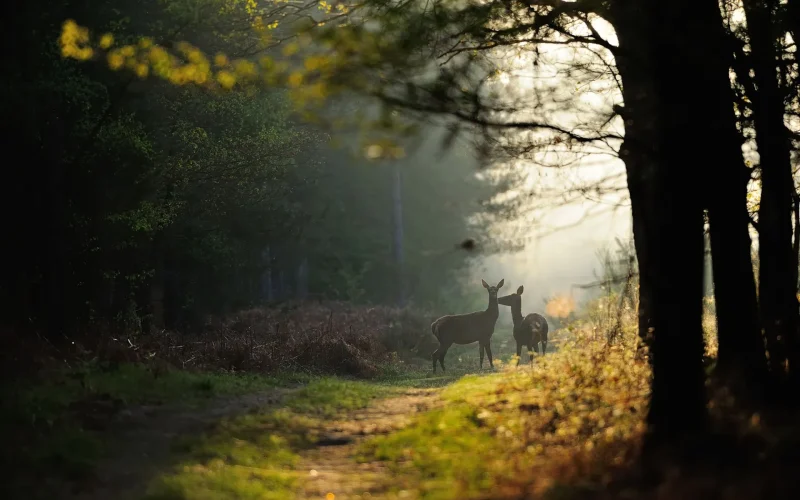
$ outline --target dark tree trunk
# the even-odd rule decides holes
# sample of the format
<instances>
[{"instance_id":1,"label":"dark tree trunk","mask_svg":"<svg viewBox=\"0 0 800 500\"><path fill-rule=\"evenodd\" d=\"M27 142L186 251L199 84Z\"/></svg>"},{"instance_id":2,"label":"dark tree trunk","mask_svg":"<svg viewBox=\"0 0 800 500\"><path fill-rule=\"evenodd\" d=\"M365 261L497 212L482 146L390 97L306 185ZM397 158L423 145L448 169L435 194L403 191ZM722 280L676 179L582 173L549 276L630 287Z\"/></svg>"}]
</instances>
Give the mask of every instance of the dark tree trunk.
<instances>
[{"instance_id":1,"label":"dark tree trunk","mask_svg":"<svg viewBox=\"0 0 800 500\"><path fill-rule=\"evenodd\" d=\"M770 1L745 0L743 4L746 16L757 92L753 99L754 125L760 162L762 188L759 212L759 300L762 322L766 336L769 353L769 363L773 374L781 378L786 374L786 360L793 367L799 362L797 350L798 307L796 295L796 285L793 281L795 262L792 243L792 199L795 194L791 168L789 138L784 122L784 103L777 79L777 56L776 45L779 35L774 14L778 2Z\"/></svg>"},{"instance_id":2,"label":"dark tree trunk","mask_svg":"<svg viewBox=\"0 0 800 500\"><path fill-rule=\"evenodd\" d=\"M704 248L703 209L699 183L706 167L702 160L685 155L686 136L698 140L698 131L686 130L687 125L699 128L692 115L692 102L687 101L694 89L687 88L685 74L702 71L703 67L693 67L691 63L699 60L688 43L692 36L709 29L708 18L698 22L693 11L695 2L680 1L646 3L630 1L612 2L610 16L619 40L618 66L623 84L626 137L622 155L626 163L633 215L634 236L640 272L640 334L651 342L651 360L653 371L651 404L647 419L651 444L705 431L707 427L706 397L704 388L702 318Z\"/></svg>"},{"instance_id":3,"label":"dark tree trunk","mask_svg":"<svg viewBox=\"0 0 800 500\"><path fill-rule=\"evenodd\" d=\"M756 289L752 258L752 243L749 233L749 217L746 201L749 172L744 163L741 151L741 140L736 128L736 119L731 103L734 97L728 74L732 61L732 54L726 55L725 35L719 8L708 3L697 7L709 24L700 57L695 61L697 69L705 72L690 91L696 111L695 122L701 123L705 131L694 148L687 149L694 158L705 165L707 172L701 184L714 187L706 190L708 198L705 206L708 210L719 345L718 366L721 374L736 375L738 380L754 382L756 390L761 386L766 375L766 358L760 330Z\"/></svg>"},{"instance_id":4,"label":"dark tree trunk","mask_svg":"<svg viewBox=\"0 0 800 500\"><path fill-rule=\"evenodd\" d=\"M653 196L651 178L656 160L656 153L653 148L658 135L656 127L655 90L653 86L653 70L645 41L649 30L646 22L642 22L644 13L637 2L612 2L609 16L617 31L620 50L615 55L618 69L622 79L624 107L620 112L625 126L625 139L620 149L620 155L626 166L627 181L632 209L632 227L639 272L639 293L638 328L642 346L652 349L651 310L652 306L649 251L648 247L647 224L653 218L646 201Z\"/></svg>"},{"instance_id":5,"label":"dark tree trunk","mask_svg":"<svg viewBox=\"0 0 800 500\"><path fill-rule=\"evenodd\" d=\"M795 262L793 268L793 281L795 285L796 292L798 288L800 278L798 275L800 272L800 197L795 193L793 198L794 208L794 230L793 253L795 258Z\"/></svg>"},{"instance_id":6,"label":"dark tree trunk","mask_svg":"<svg viewBox=\"0 0 800 500\"><path fill-rule=\"evenodd\" d=\"M646 7L653 22L651 58L655 62L654 81L659 103L656 116L660 118L657 171L654 177L654 195L645 202L653 206L654 219L647 227L651 262L649 274L652 281L652 317L654 332L653 355L653 385L650 409L647 419L651 436L656 442L705 432L708 426L702 357L704 351L702 325L704 242L703 198L712 148L707 143L706 117L716 123L720 112L715 102L704 99L719 89L717 71L708 65L709 58L718 57L712 47L695 41L714 37L715 29L721 29L721 16L715 0L659 0ZM696 151L710 151L704 155Z\"/></svg>"}]
</instances>

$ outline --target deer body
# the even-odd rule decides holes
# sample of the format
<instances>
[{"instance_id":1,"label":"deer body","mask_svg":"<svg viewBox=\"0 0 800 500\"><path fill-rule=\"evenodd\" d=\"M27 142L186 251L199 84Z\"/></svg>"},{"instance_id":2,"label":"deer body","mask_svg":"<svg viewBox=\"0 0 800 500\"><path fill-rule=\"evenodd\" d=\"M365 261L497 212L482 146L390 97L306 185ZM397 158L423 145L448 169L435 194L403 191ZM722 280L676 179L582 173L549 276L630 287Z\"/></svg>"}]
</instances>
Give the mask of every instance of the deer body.
<instances>
[{"instance_id":1,"label":"deer body","mask_svg":"<svg viewBox=\"0 0 800 500\"><path fill-rule=\"evenodd\" d=\"M492 368L493 364L490 342L499 313L497 298L497 291L503 286L504 280L500 281L497 286L490 286L482 279L482 283L489 293L489 303L486 310L457 315L447 315L439 318L431 324L432 332L439 342L440 346L432 355L433 369L435 374L437 360L445 372L444 359L448 349L454 344L463 345L479 342L480 365L481 369L485 352L488 356L489 363Z\"/></svg>"},{"instance_id":2,"label":"deer body","mask_svg":"<svg viewBox=\"0 0 800 500\"><path fill-rule=\"evenodd\" d=\"M541 341L542 347L542 355L545 354L547 345L549 328L546 319L541 315L537 313L532 313L523 317L521 310L521 296L525 287L520 286L515 294L511 294L498 299L499 304L511 307L513 326L513 335L516 342L516 352L518 357L517 364L520 362L521 350L523 346L527 347L528 351L539 353L538 345ZM534 354L530 354L530 359L532 364Z\"/></svg>"}]
</instances>

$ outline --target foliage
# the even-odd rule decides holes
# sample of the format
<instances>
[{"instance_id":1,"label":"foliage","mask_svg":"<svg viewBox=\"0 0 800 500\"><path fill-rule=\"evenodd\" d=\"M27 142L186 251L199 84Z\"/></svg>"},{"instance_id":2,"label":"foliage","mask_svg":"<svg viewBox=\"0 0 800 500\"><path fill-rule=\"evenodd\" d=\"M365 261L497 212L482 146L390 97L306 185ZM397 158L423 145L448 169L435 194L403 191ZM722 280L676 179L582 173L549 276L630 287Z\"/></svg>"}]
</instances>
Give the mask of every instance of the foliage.
<instances>
[{"instance_id":1,"label":"foliage","mask_svg":"<svg viewBox=\"0 0 800 500\"><path fill-rule=\"evenodd\" d=\"M458 289L444 293L469 268L468 254L449 252L455 243L468 236L482 236L487 226L467 221L482 208L477 200L487 195L486 184L472 176L473 161L466 146L431 169L432 144L424 145L419 155L401 159L406 234L403 270L391 250L391 168L326 147L330 136L318 127L298 124L296 89L235 87L243 92L216 92L203 85L172 85L192 81L218 82L248 73L248 61L280 40L266 41L288 9L284 3L229 1L178 2L155 0L139 3L109 0L90 9L77 5L19 11L12 36L36 55L36 64L10 63L3 111L25 117L18 126L6 126L12 156L24 155L35 168L14 170L7 182L20 188L4 199L3 216L9 231L20 236L0 288L4 321L23 331L34 326L58 338L91 323L94 332L140 334L164 329L199 329L208 314L224 314L261 303L313 296L370 303L394 302L397 290L388 275L427 276L408 284L411 302L427 306L458 299ZM119 72L104 71L101 65L82 62L100 57ZM343 100L337 109L364 108L361 101ZM75 22L61 23L68 17L99 29L97 37ZM27 206L24 218L14 216L19 206ZM356 150L358 140L342 135ZM456 186L442 195L441 184ZM42 35L27 43L29 32Z\"/></svg>"},{"instance_id":2,"label":"foliage","mask_svg":"<svg viewBox=\"0 0 800 500\"><path fill-rule=\"evenodd\" d=\"M379 386L333 378L315 380L287 397L284 408L239 417L221 422L205 435L185 440L177 451L183 452L183 464L175 467L175 472L162 475L152 483L147 498L157 499L190 498L198 497L219 499L232 498L291 498L296 490L299 474L293 469L299 462L299 452L312 447L324 422L342 412L364 408L376 397L389 395L391 391Z\"/></svg>"},{"instance_id":3,"label":"foliage","mask_svg":"<svg viewBox=\"0 0 800 500\"><path fill-rule=\"evenodd\" d=\"M58 478L79 481L90 476L96 463L109 454L108 441L101 438L102 434L127 407L142 404L182 403L200 406L207 404L216 396L241 394L281 385L285 380L248 375L240 376L216 373L202 373L159 369L158 365L122 364L115 371L97 362L83 362L68 370L61 369L50 373L44 379L10 383L3 388L0 419L3 423L2 439L9 445L0 457L5 470L19 470L19 476L8 486L13 492L28 495L35 489L25 482L34 474L48 471L47 480L40 488Z\"/></svg>"},{"instance_id":4,"label":"foliage","mask_svg":"<svg viewBox=\"0 0 800 500\"><path fill-rule=\"evenodd\" d=\"M570 334L557 352L537 359L532 369L509 366L501 373L480 377L473 375L465 377L445 389L442 395L446 403L442 409L423 415L412 426L388 436L372 438L362 446L362 460L377 459L387 461L400 484L417 485L421 498L474 498L491 492L494 497L538 496L562 483L591 478L596 474L627 463L634 457L638 439L643 431L648 392L649 368L645 360L637 359L635 328L630 328L623 342L609 347L604 336L596 336L593 331L597 326L590 317L569 327ZM626 323L634 319L628 313Z\"/></svg>"},{"instance_id":5,"label":"foliage","mask_svg":"<svg viewBox=\"0 0 800 500\"><path fill-rule=\"evenodd\" d=\"M277 411L264 414L249 415L221 422L207 434L182 443L182 447L187 456L183 465L176 467L176 472L158 477L150 486L146 498L151 499L209 498L220 499L249 498L256 499L276 499L289 498L296 480L295 476L286 470L297 463L299 458L295 450L309 444L304 432L309 422L287 411Z\"/></svg>"},{"instance_id":6,"label":"foliage","mask_svg":"<svg viewBox=\"0 0 800 500\"><path fill-rule=\"evenodd\" d=\"M391 393L387 388L359 381L347 381L335 378L322 378L313 381L304 387L293 393L286 399L286 406L294 411L322 418L332 418L340 411L361 409L367 407L371 401L380 396L385 396Z\"/></svg>"}]
</instances>

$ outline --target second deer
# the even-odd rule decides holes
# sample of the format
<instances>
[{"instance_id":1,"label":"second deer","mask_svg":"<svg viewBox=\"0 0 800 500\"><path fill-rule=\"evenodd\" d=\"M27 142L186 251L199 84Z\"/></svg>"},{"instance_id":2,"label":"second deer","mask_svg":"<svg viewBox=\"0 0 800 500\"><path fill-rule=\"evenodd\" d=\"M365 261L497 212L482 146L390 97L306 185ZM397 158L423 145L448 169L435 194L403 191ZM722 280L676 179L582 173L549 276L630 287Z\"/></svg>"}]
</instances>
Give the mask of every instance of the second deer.
<instances>
[{"instance_id":1,"label":"second deer","mask_svg":"<svg viewBox=\"0 0 800 500\"><path fill-rule=\"evenodd\" d=\"M548 324L545 318L536 312L523 317L521 310L521 296L524 290L524 286L519 286L517 292L500 298L496 301L500 304L511 308L513 326L513 335L516 341L517 365L519 364L520 360L522 346L526 346L528 351L532 350L538 354L538 344L542 342L542 355L545 355L548 338ZM531 364L533 361L533 353L530 356Z\"/></svg>"},{"instance_id":2,"label":"second deer","mask_svg":"<svg viewBox=\"0 0 800 500\"><path fill-rule=\"evenodd\" d=\"M504 283L504 278L495 286L490 286L482 279L482 286L487 289L489 297L489 303L486 310L457 315L447 315L439 318L431 324L432 332L439 342L440 346L432 355L434 374L436 370L437 359L445 372L445 367L443 361L448 349L454 344L464 345L479 342L480 364L481 370L485 351L488 356L489 364L493 369L493 363L490 342L499 313L497 293Z\"/></svg>"}]
</instances>

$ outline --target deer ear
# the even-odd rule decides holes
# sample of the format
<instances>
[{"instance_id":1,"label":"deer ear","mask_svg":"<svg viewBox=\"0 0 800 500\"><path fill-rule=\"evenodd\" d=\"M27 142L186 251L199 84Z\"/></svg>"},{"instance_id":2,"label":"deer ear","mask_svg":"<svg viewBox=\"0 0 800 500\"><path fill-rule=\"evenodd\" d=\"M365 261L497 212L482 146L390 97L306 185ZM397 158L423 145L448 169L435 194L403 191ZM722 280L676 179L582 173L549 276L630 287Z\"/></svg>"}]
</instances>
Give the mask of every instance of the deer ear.
<instances>
[{"instance_id":1,"label":"deer ear","mask_svg":"<svg viewBox=\"0 0 800 500\"><path fill-rule=\"evenodd\" d=\"M522 295L525 287L521 286L517 289L517 294L520 295Z\"/></svg>"},{"instance_id":2,"label":"deer ear","mask_svg":"<svg viewBox=\"0 0 800 500\"><path fill-rule=\"evenodd\" d=\"M484 288L488 289L489 287L489 285L484 281L486 280L481 279L482 284Z\"/></svg>"},{"instance_id":3,"label":"deer ear","mask_svg":"<svg viewBox=\"0 0 800 500\"><path fill-rule=\"evenodd\" d=\"M504 279L501 279L497 286L498 290L499 289L503 286L504 282Z\"/></svg>"}]
</instances>

